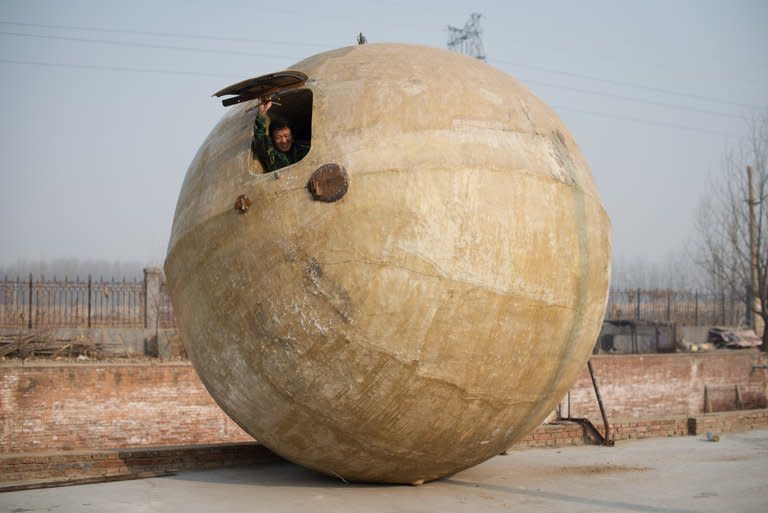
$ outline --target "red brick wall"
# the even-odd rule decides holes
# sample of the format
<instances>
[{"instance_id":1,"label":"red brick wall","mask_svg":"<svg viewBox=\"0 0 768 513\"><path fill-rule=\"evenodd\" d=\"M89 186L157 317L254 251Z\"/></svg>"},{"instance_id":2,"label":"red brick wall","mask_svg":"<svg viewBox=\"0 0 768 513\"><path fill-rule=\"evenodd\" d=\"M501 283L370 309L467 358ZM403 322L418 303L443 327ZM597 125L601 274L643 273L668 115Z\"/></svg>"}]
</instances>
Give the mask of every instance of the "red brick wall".
<instances>
[{"instance_id":1,"label":"red brick wall","mask_svg":"<svg viewBox=\"0 0 768 513\"><path fill-rule=\"evenodd\" d=\"M752 370L753 365L768 365L768 355L754 350L726 350L709 353L654 354L632 355L597 355L592 357L594 370L609 420L635 418L683 416L694 416L705 412L705 386L707 386L713 411L727 411L736 409L735 385L739 385L742 398L742 409L766 408L766 369ZM600 413L586 366L570 393L571 417L587 417L594 421L600 421Z\"/></svg>"},{"instance_id":2,"label":"red brick wall","mask_svg":"<svg viewBox=\"0 0 768 513\"><path fill-rule=\"evenodd\" d=\"M688 421L690 434L704 434L709 432L716 433L746 431L757 429L764 429L768 428L768 410L750 410L746 411L708 414L690 418Z\"/></svg>"},{"instance_id":3,"label":"red brick wall","mask_svg":"<svg viewBox=\"0 0 768 513\"><path fill-rule=\"evenodd\" d=\"M40 363L0 363L0 453L40 450L98 449L252 441L215 405L189 363ZM768 355L754 351L720 351L709 354L619 355L594 356L592 361L611 423L620 438L638 436L629 433L636 428L631 422L622 424L622 419L637 419L697 416L704 411L704 384L713 390L728 391L737 383L746 391L753 390L762 404L745 403L744 408L765 407L766 369L752 370L752 365L768 365ZM588 417L602 430L602 423L586 368L571 392L571 414L575 417ZM733 405L733 398L718 397L713 393L713 410L717 411ZM683 429L675 424L662 429L674 434ZM532 439L527 442L547 445L548 440ZM577 430L555 436L579 436ZM553 428L545 432L554 437L554 431L570 428Z\"/></svg>"},{"instance_id":4,"label":"red brick wall","mask_svg":"<svg viewBox=\"0 0 768 513\"><path fill-rule=\"evenodd\" d=\"M136 364L97 363L69 364L44 363L0 364L0 453L47 449L93 449L163 445L204 444L253 440L221 411L201 384L193 368L187 363L160 364L143 362Z\"/></svg>"},{"instance_id":5,"label":"red brick wall","mask_svg":"<svg viewBox=\"0 0 768 513\"><path fill-rule=\"evenodd\" d=\"M51 484L75 484L120 478L148 477L169 472L222 468L280 461L279 457L256 442L246 443L169 447L137 448L87 451L70 451L19 453L0 456L0 493L17 489L27 489L33 482Z\"/></svg>"}]
</instances>

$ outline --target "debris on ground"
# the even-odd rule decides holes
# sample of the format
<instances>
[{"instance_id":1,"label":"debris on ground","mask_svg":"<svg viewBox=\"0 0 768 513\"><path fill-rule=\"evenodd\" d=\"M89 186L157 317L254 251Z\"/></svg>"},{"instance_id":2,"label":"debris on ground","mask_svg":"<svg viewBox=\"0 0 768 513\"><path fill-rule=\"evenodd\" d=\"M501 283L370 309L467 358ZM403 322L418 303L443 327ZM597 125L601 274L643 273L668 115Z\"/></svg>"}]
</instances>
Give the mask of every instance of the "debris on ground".
<instances>
[{"instance_id":1,"label":"debris on ground","mask_svg":"<svg viewBox=\"0 0 768 513\"><path fill-rule=\"evenodd\" d=\"M714 351L716 348L714 344L710 342L693 342L688 340L684 338L680 343L681 349L687 352L705 352Z\"/></svg>"},{"instance_id":2,"label":"debris on ground","mask_svg":"<svg viewBox=\"0 0 768 513\"><path fill-rule=\"evenodd\" d=\"M712 343L719 348L731 348L735 349L746 348L759 347L762 342L761 338L757 336L754 330L750 329L742 329L722 327L714 327L709 330L708 337L708 342Z\"/></svg>"},{"instance_id":3,"label":"debris on ground","mask_svg":"<svg viewBox=\"0 0 768 513\"><path fill-rule=\"evenodd\" d=\"M63 337L54 335L52 330L38 330L30 332L5 334L0 334L0 358L14 358L25 359L34 357L55 358L59 357L74 358L82 357L86 358L101 357L103 349L102 344L81 336L75 337Z\"/></svg>"}]
</instances>

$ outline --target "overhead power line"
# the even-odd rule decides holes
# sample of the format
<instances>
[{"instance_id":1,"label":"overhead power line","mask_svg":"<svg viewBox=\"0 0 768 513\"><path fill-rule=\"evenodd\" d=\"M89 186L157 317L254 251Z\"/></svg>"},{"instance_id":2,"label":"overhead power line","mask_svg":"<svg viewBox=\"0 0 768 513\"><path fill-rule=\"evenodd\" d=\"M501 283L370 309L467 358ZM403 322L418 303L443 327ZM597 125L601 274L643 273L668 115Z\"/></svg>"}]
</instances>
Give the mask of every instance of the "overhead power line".
<instances>
[{"instance_id":1,"label":"overhead power line","mask_svg":"<svg viewBox=\"0 0 768 513\"><path fill-rule=\"evenodd\" d=\"M740 115L713 111L682 106L680 105L637 98L600 91L594 91L586 89L577 88L532 80L524 80L525 83L532 84L537 84L541 86L576 92L610 98L658 106L676 110L700 113L743 120L744 116Z\"/></svg>"},{"instance_id":2,"label":"overhead power line","mask_svg":"<svg viewBox=\"0 0 768 513\"><path fill-rule=\"evenodd\" d=\"M759 107L758 105L736 102L689 93L662 88L641 85L628 82L620 81L587 75L551 69L545 67L516 63L509 61L494 59L494 62L506 64L510 66L540 71L605 83L645 90L653 92L662 93L720 104L751 108Z\"/></svg>"},{"instance_id":3,"label":"overhead power line","mask_svg":"<svg viewBox=\"0 0 768 513\"><path fill-rule=\"evenodd\" d=\"M311 43L292 41L281 41L224 36L207 35L183 33L175 33L121 29L59 25L40 24L6 21L0 20L0 25L10 25L27 27L40 28L63 30L72 30L107 33L148 36L157 37L166 37L181 38L201 40L209 40L235 42L265 44L272 44L296 46L328 48L334 46L330 44Z\"/></svg>"},{"instance_id":4,"label":"overhead power line","mask_svg":"<svg viewBox=\"0 0 768 513\"><path fill-rule=\"evenodd\" d=\"M118 41L101 39L95 39L72 37L20 33L14 32L0 31L0 35L11 35L9 36L43 39L62 40L76 42L81 42L102 44L118 46L133 47L155 49L162 49L200 53L210 53L220 55L228 54L267 58L284 59L295 59L295 57L284 55L269 54L228 50L220 50L204 48L190 47L183 47L167 45L159 45L143 43Z\"/></svg>"},{"instance_id":5,"label":"overhead power line","mask_svg":"<svg viewBox=\"0 0 768 513\"><path fill-rule=\"evenodd\" d=\"M622 100L648 104L676 110L694 112L733 118L738 119L743 119L743 116L681 106L673 104L641 99L605 92L576 88L532 80L524 81L529 84L537 84L541 86L577 92L585 94L614 98ZM147 73L181 74L207 76L223 76L221 75L182 71L175 71L163 69L153 69L133 68L76 64L61 64L46 62L25 61L19 60L0 59L0 62L22 64L89 69L101 69L119 71L131 71ZM289 58L284 56L274 56L274 58ZM113 43L120 44L118 41Z\"/></svg>"},{"instance_id":6,"label":"overhead power line","mask_svg":"<svg viewBox=\"0 0 768 513\"><path fill-rule=\"evenodd\" d=\"M0 31L0 35L90 43L142 48L175 50L180 51L221 55L229 54L278 59L296 59L293 57L284 55L167 45L100 39ZM1 63L79 69L95 69L125 72L151 73L175 75L219 77L235 78L234 76L193 71L177 71L166 69L155 69L72 63L73 64L6 59L0 59ZM665 89L646 86L546 68L498 60L511 66L548 72L616 85L629 87L729 105L753 108L753 105L733 102ZM0 24L62 29L87 30L109 33L120 33L149 36L178 37L187 37L204 40L214 40L256 43L269 43L288 44L288 42L248 39L244 38L192 35L129 30L34 24L16 22L0 21ZM744 116L682 106L675 104L642 99L601 91L596 91L537 81L525 81L548 87L628 101L649 104L671 109L742 119ZM662 124L662 126L672 126L687 130L702 131L708 133L718 133L706 129ZM592 113L599 116L645 123L641 120ZM295 43L299 46L322 46L314 43ZM654 122L648 122L644 124L659 124Z\"/></svg>"},{"instance_id":7,"label":"overhead power line","mask_svg":"<svg viewBox=\"0 0 768 513\"><path fill-rule=\"evenodd\" d=\"M590 111L563 106L553 106L552 108L556 110L565 110L594 116L631 122L637 124L665 127L688 131L697 132L724 137L738 137L733 134L725 132L698 127L692 127L688 126L641 119L627 116L619 116L614 114Z\"/></svg>"},{"instance_id":8,"label":"overhead power line","mask_svg":"<svg viewBox=\"0 0 768 513\"><path fill-rule=\"evenodd\" d=\"M46 67L101 70L124 72L151 73L172 75L195 76L236 79L235 75L216 74L191 71L178 71L172 70L94 65L89 65L73 63L60 63L4 59L0 59L0 63L4 63L20 65L29 65ZM692 127L674 124L670 124L611 114L595 112L572 108L567 106L552 106L556 110L565 110L600 117L626 121L639 124L664 127L728 137L735 137L731 134L699 127Z\"/></svg>"},{"instance_id":9,"label":"overhead power line","mask_svg":"<svg viewBox=\"0 0 768 513\"><path fill-rule=\"evenodd\" d=\"M29 23L0 20L0 25L9 25L50 29L86 31L158 37L174 37L200 40L223 41L262 44L272 44L304 47L325 48L333 48L332 44L290 41L282 41L225 36L147 31L94 27ZM753 109L759 105L737 102L658 87L647 86L629 82L564 71L535 65L529 65L495 58L492 62L506 64L513 67L539 71L604 83L709 102ZM14 35L20 37L45 38L104 44L160 49L166 49L193 52L202 52L220 54L231 54L270 58L293 59L297 58L280 55L224 50L217 50L118 41L20 33L0 31L0 34ZM453 44L466 45L469 38L481 38L482 32L479 23L480 14L474 13L463 29L451 28L460 36ZM477 43L473 42L472 51L483 59L482 39L478 39ZM551 87L566 87L562 86L547 85ZM597 94L592 91L587 94ZM729 116L729 114L718 114L714 114ZM641 101L633 99L629 101Z\"/></svg>"},{"instance_id":10,"label":"overhead power line","mask_svg":"<svg viewBox=\"0 0 768 513\"><path fill-rule=\"evenodd\" d=\"M208 73L193 71L182 71L163 69L140 68L130 67L123 67L107 65L98 65L71 63L61 63L38 61L4 59L0 58L1 63L50 67L73 69L82 69L103 70L125 72L150 73L173 75L195 76L219 78L236 79L235 75Z\"/></svg>"}]
</instances>

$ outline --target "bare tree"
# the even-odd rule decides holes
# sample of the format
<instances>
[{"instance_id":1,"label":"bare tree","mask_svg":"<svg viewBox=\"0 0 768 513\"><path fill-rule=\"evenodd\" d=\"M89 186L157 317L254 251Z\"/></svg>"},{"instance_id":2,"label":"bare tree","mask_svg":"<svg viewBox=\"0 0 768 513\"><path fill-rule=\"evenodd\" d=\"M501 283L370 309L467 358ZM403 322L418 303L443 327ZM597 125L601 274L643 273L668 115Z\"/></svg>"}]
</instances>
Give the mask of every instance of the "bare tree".
<instances>
[{"instance_id":1,"label":"bare tree","mask_svg":"<svg viewBox=\"0 0 768 513\"><path fill-rule=\"evenodd\" d=\"M714 182L708 195L699 205L696 229L699 239L699 246L696 260L705 273L710 291L732 298L742 298L753 319L760 318L764 327L768 322L768 288L765 283L768 270L768 172L766 165L768 158L768 111L750 123L749 137L745 144L733 148L726 157L723 174ZM748 166L753 169L755 228L755 242L757 285L752 287L752 253L750 241L750 216ZM768 330L763 329L762 350L768 350Z\"/></svg>"},{"instance_id":2,"label":"bare tree","mask_svg":"<svg viewBox=\"0 0 768 513\"><path fill-rule=\"evenodd\" d=\"M612 263L611 282L611 287L615 289L670 289L679 291L697 289L701 280L700 273L691 266L691 255L687 246L682 249L668 252L659 260L650 261L640 257L628 258L624 256L615 257Z\"/></svg>"},{"instance_id":3,"label":"bare tree","mask_svg":"<svg viewBox=\"0 0 768 513\"><path fill-rule=\"evenodd\" d=\"M118 260L112 261L87 258L74 258L56 258L48 260L37 260L19 259L14 263L6 265L0 265L0 279L6 275L12 277L17 275L26 276L31 273L38 277L44 276L51 278L55 276L59 278L67 277L71 279L78 277L85 278L92 274L95 278L99 277L121 279L121 278L138 279L142 278L142 269L153 265L148 262Z\"/></svg>"}]
</instances>

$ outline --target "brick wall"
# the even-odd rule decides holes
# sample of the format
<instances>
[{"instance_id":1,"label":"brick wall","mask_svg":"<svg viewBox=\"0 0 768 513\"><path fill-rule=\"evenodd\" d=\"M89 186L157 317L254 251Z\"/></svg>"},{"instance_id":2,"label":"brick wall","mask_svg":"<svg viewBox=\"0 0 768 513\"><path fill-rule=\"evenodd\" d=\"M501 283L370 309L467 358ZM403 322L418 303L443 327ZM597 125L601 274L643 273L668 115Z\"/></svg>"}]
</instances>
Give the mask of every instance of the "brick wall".
<instances>
[{"instance_id":1,"label":"brick wall","mask_svg":"<svg viewBox=\"0 0 768 513\"><path fill-rule=\"evenodd\" d=\"M210 397L189 363L72 363L0 363L0 453L46 450L98 449L244 442L253 440L222 412ZM752 370L752 365L768 365L768 355L754 351L720 351L708 354L624 355L594 356L592 360L609 418L617 439L637 437L684 434L686 418L701 415L704 410L704 385L714 390L732 390L737 383L744 390L756 391L750 403L745 393L743 408L764 408L767 369ZM571 392L571 416L588 417L602 430L600 415L586 368ZM533 434L521 443L529 445L552 445L556 439L576 444L582 437L580 430L571 426L550 428ZM728 409L733 400L712 400L713 411ZM648 423L648 419L666 419L676 417L668 422L661 420Z\"/></svg>"},{"instance_id":2,"label":"brick wall","mask_svg":"<svg viewBox=\"0 0 768 513\"><path fill-rule=\"evenodd\" d=\"M253 440L221 411L204 388L189 363L171 363L163 364L142 362L134 364L104 364L8 363L0 364L0 453L48 449L64 450L165 445L204 444Z\"/></svg>"},{"instance_id":3,"label":"brick wall","mask_svg":"<svg viewBox=\"0 0 768 513\"><path fill-rule=\"evenodd\" d=\"M751 369L768 363L768 355L754 350L725 350L708 353L695 353L592 356L592 363L609 420L681 416L695 416L705 412L705 385L710 397L711 411L729 411L739 409L736 400L736 385L739 386L741 400L740 409L766 408L767 369ZM600 420L600 413L586 366L570 393L571 416ZM567 414L567 398L561 410Z\"/></svg>"},{"instance_id":4,"label":"brick wall","mask_svg":"<svg viewBox=\"0 0 768 513\"><path fill-rule=\"evenodd\" d=\"M109 450L40 452L0 455L0 493L10 491L59 484L82 484L101 481L153 476L188 470L199 470L249 465L279 461L279 457L256 442L244 443L216 445L199 445L179 447L117 449Z\"/></svg>"},{"instance_id":5,"label":"brick wall","mask_svg":"<svg viewBox=\"0 0 768 513\"><path fill-rule=\"evenodd\" d=\"M758 410L742 411L735 415L733 412L717 413L702 415L688 419L689 434L704 434L709 432L716 433L746 431L757 429L766 429L768 426L768 410Z\"/></svg>"}]
</instances>

